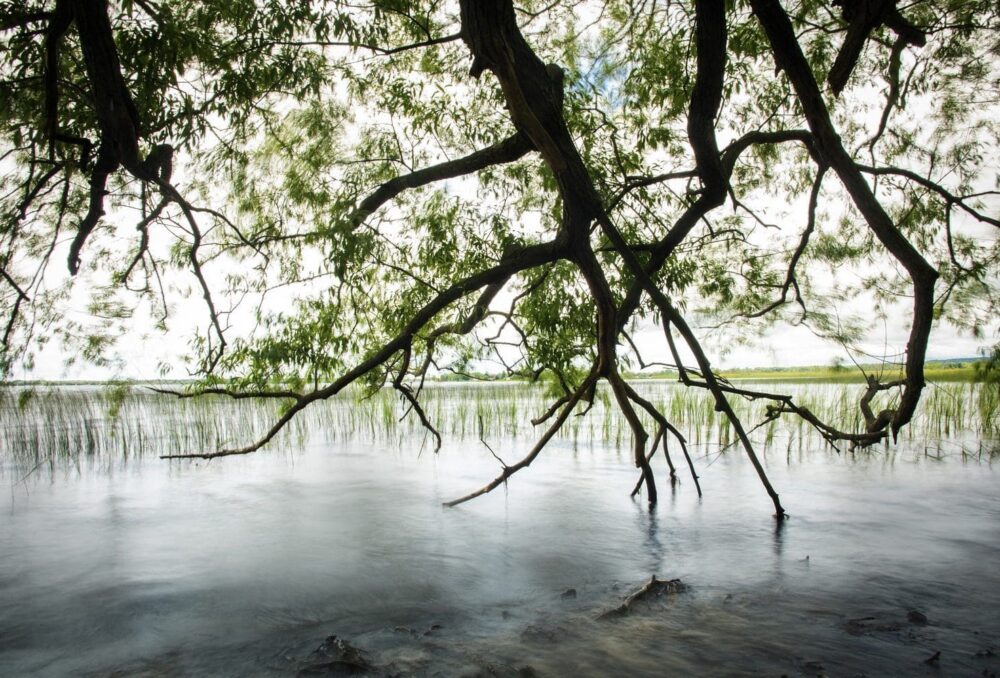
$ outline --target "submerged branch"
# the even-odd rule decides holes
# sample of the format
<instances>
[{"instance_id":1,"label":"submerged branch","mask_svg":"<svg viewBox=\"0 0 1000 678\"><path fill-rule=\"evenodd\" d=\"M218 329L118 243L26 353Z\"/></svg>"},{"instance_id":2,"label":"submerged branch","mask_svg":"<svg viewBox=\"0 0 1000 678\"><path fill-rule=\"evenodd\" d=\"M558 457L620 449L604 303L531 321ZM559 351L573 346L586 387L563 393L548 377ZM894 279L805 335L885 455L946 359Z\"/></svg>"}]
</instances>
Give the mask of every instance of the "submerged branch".
<instances>
[{"instance_id":1,"label":"submerged branch","mask_svg":"<svg viewBox=\"0 0 1000 678\"><path fill-rule=\"evenodd\" d=\"M505 482L511 476L530 465L553 437L557 434L584 393L597 381L598 376L596 367L590 371L588 376L575 391L572 396L563 407L558 416L536 443L532 449L524 458L512 465L504 465L502 473L489 483L475 491L457 499L443 503L447 507L454 507L480 496L491 492Z\"/></svg>"}]
</instances>

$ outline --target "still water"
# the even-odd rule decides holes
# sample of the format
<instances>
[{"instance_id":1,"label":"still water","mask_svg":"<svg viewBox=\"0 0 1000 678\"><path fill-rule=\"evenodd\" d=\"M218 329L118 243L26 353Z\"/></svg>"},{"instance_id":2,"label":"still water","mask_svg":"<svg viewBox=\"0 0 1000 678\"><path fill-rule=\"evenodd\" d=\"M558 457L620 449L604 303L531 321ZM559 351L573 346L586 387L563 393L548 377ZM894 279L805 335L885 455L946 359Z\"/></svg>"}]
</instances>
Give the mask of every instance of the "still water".
<instances>
[{"instance_id":1,"label":"still water","mask_svg":"<svg viewBox=\"0 0 1000 678\"><path fill-rule=\"evenodd\" d=\"M734 448L722 454L708 443L692 448L705 496L700 500L687 476L671 491L659 466L661 502L654 510L628 496L636 479L627 443L556 439L536 462L493 493L451 510L440 505L493 479L500 465L476 436L448 436L436 455L414 438L312 437L253 455L205 462L168 462L149 456L36 467L27 460L2 454L5 494L0 522L0 676L293 676L316 662L316 648L333 634L361 650L378 675L679 675L979 676L1000 672L1000 488L994 449L978 440L915 440L854 454L815 443L791 443L778 432L763 452L766 468L791 518L779 527L752 468ZM597 620L655 574L687 585L620 618ZM509 463L529 450L532 438L493 436L489 446Z\"/></svg>"}]
</instances>

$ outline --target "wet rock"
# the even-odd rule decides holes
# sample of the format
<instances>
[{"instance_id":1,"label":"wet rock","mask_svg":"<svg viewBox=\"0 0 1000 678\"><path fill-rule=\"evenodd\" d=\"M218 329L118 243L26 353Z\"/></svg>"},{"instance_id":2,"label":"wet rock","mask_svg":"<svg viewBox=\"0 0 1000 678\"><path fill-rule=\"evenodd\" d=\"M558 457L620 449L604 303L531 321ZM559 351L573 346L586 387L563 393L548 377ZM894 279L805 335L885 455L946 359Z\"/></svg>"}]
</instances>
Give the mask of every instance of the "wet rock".
<instances>
[{"instance_id":1,"label":"wet rock","mask_svg":"<svg viewBox=\"0 0 1000 678\"><path fill-rule=\"evenodd\" d=\"M910 610L907 614L907 618L910 623L921 625L924 625L928 623L928 619L926 615L916 610Z\"/></svg>"},{"instance_id":2,"label":"wet rock","mask_svg":"<svg viewBox=\"0 0 1000 678\"><path fill-rule=\"evenodd\" d=\"M571 599L577 597L577 592L575 588L570 588L561 593L561 598L566 599Z\"/></svg>"},{"instance_id":3,"label":"wet rock","mask_svg":"<svg viewBox=\"0 0 1000 678\"><path fill-rule=\"evenodd\" d=\"M489 663L478 669L475 673L467 674L463 674L463 678L536 678L540 675L532 666L526 665L519 667L515 667L507 665Z\"/></svg>"},{"instance_id":4,"label":"wet rock","mask_svg":"<svg viewBox=\"0 0 1000 678\"><path fill-rule=\"evenodd\" d=\"M557 631L551 628L534 625L530 625L522 631L521 636L522 640L539 643L546 643L553 644L559 642L559 637Z\"/></svg>"},{"instance_id":5,"label":"wet rock","mask_svg":"<svg viewBox=\"0 0 1000 678\"><path fill-rule=\"evenodd\" d=\"M362 675L370 672L371 668L365 668L352 663L339 660L334 661L310 665L300 670L297 675L301 678L305 678L311 676L331 676Z\"/></svg>"},{"instance_id":6,"label":"wet rock","mask_svg":"<svg viewBox=\"0 0 1000 678\"><path fill-rule=\"evenodd\" d=\"M897 632L904 628L902 624L897 622L881 620L873 616L848 620L844 625L844 630L848 633L855 636L870 635L883 632Z\"/></svg>"},{"instance_id":7,"label":"wet rock","mask_svg":"<svg viewBox=\"0 0 1000 678\"><path fill-rule=\"evenodd\" d=\"M362 651L335 635L331 635L311 654L310 659L313 663L299 671L298 676L335 675L357 675L371 672L375 668L363 655Z\"/></svg>"}]
</instances>

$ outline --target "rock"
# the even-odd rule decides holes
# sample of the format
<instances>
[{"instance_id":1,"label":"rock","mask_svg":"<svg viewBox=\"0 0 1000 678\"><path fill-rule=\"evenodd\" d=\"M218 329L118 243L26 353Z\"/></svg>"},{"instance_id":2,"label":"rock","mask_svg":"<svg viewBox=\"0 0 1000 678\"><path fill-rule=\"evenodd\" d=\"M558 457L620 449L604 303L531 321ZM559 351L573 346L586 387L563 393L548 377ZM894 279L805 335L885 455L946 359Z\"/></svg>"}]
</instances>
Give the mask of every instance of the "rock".
<instances>
[{"instance_id":1,"label":"rock","mask_svg":"<svg viewBox=\"0 0 1000 678\"><path fill-rule=\"evenodd\" d=\"M551 628L534 625L530 625L521 632L521 639L529 642L554 644L559 642L559 637L557 631Z\"/></svg>"},{"instance_id":2,"label":"rock","mask_svg":"<svg viewBox=\"0 0 1000 678\"><path fill-rule=\"evenodd\" d=\"M903 627L901 623L893 621L885 621L873 616L847 620L843 627L846 632L855 636L866 636L878 633L888 633L901 631Z\"/></svg>"},{"instance_id":3,"label":"rock","mask_svg":"<svg viewBox=\"0 0 1000 678\"><path fill-rule=\"evenodd\" d=\"M519 667L515 667L510 665L487 663L472 673L459 674L464 678L535 678L539 675L535 669L530 665L526 665Z\"/></svg>"},{"instance_id":4,"label":"rock","mask_svg":"<svg viewBox=\"0 0 1000 678\"><path fill-rule=\"evenodd\" d=\"M373 671L375 667L364 657L362 651L334 635L330 635L311 655L310 659L315 662L300 670L298 676L333 675L355 675L367 673Z\"/></svg>"},{"instance_id":5,"label":"rock","mask_svg":"<svg viewBox=\"0 0 1000 678\"><path fill-rule=\"evenodd\" d=\"M928 620L927 616L919 611L915 610L910 610L907 614L907 618L910 623L922 625L927 624Z\"/></svg>"},{"instance_id":6,"label":"rock","mask_svg":"<svg viewBox=\"0 0 1000 678\"><path fill-rule=\"evenodd\" d=\"M576 598L577 596L577 592L575 588L569 588L561 594L561 598L565 599Z\"/></svg>"}]
</instances>

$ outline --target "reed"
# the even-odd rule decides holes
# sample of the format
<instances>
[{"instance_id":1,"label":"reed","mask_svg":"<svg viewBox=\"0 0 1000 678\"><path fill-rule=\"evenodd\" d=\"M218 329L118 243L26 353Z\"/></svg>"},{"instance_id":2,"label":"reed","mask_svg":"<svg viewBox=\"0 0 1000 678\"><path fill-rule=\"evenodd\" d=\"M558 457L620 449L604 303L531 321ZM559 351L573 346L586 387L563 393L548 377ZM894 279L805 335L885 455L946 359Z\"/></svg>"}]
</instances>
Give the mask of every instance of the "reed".
<instances>
[{"instance_id":1,"label":"reed","mask_svg":"<svg viewBox=\"0 0 1000 678\"><path fill-rule=\"evenodd\" d=\"M235 401L217 396L183 400L124 385L113 385L109 388L90 387L0 388L0 438L4 457L24 465L91 460L112 461L166 453L202 451L243 444L261 435L277 417L282 403L262 400ZM431 384L421 393L425 411L447 440L510 439L538 435L530 420L545 411L550 401L542 389L523 384L447 384ZM354 390L308 408L278 435L277 445L299 446L309 441L330 441L363 438L403 443L422 440L424 432L416 416L406 415L407 407L392 390L384 389L370 395ZM960 440L982 450L995 450L1000 430L1000 392L989 385L954 382L929 387L914 422L900 434L904 441ZM682 388L671 382L639 381L636 391L655 404L704 456L724 452L734 437L728 421L715 412L710 393ZM857 430L862 423L857 408L861 384L782 384L779 390L792 394L821 418L845 430ZM578 444L629 445L631 432L605 387L598 389L592 409L583 416L571 416L559 436ZM789 450L823 443L816 433L800 419L788 418L754 429L752 439L765 448L786 444ZM766 402L733 398L734 409L749 429L764 421ZM655 428L653 420L643 411L642 419L650 432Z\"/></svg>"}]
</instances>

